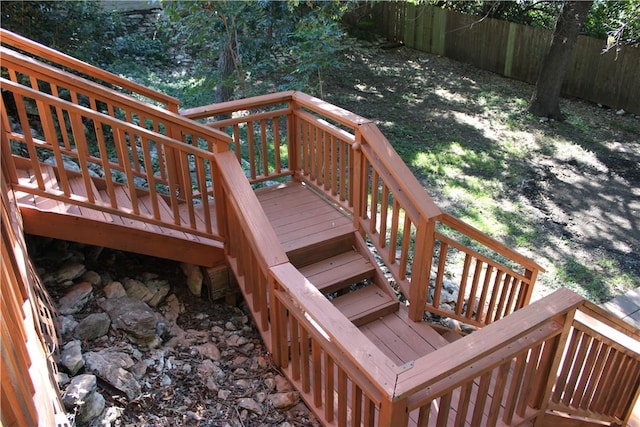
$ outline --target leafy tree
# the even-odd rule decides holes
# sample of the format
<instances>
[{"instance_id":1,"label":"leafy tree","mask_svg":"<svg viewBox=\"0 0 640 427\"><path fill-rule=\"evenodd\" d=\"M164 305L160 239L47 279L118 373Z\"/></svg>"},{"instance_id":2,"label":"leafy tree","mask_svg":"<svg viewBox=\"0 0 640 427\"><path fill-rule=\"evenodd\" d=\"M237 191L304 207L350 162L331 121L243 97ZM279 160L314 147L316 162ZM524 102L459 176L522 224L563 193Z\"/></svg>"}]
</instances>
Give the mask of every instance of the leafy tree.
<instances>
[{"instance_id":1,"label":"leafy tree","mask_svg":"<svg viewBox=\"0 0 640 427\"><path fill-rule=\"evenodd\" d=\"M529 104L528 111L536 115L559 119L563 118L560 110L559 103L561 88L583 23L592 5L593 1L566 1L563 5L556 23L549 51L543 60L541 70L531 99Z\"/></svg>"},{"instance_id":2,"label":"leafy tree","mask_svg":"<svg viewBox=\"0 0 640 427\"><path fill-rule=\"evenodd\" d=\"M302 89L322 94L322 77L324 70L336 64L343 34L338 22L350 4L334 1L330 2L228 1L205 2L175 1L167 4L166 8L176 39L185 45L204 67L199 70L206 80L205 87L215 88L215 102L231 99L234 88L239 87L244 97L252 92L250 85L263 86L265 81L275 81L274 87L258 88L257 93L266 90Z\"/></svg>"}]
</instances>

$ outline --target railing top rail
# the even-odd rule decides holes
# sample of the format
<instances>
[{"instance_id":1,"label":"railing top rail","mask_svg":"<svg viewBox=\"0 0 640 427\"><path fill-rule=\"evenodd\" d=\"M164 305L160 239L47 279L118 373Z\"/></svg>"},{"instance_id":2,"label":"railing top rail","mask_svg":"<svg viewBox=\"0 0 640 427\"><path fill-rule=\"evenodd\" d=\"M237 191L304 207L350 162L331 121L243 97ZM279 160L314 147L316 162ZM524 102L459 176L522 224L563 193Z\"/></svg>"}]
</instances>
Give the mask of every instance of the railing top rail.
<instances>
[{"instance_id":1,"label":"railing top rail","mask_svg":"<svg viewBox=\"0 0 640 427\"><path fill-rule=\"evenodd\" d=\"M289 102L292 98L294 91L286 91L276 93L241 99L218 103L192 108L180 110L180 114L185 117L196 120L230 113L241 110L249 110L255 108L285 103Z\"/></svg>"},{"instance_id":2,"label":"railing top rail","mask_svg":"<svg viewBox=\"0 0 640 427\"><path fill-rule=\"evenodd\" d=\"M296 302L317 327L322 334L328 337L328 340L337 345L342 352L363 369L363 372L374 385L388 396L392 396L396 384L397 374L403 369L399 367L366 338L360 330L352 323L311 283L290 263L286 263L271 268L271 272L278 281L286 286L286 291Z\"/></svg>"},{"instance_id":3,"label":"railing top rail","mask_svg":"<svg viewBox=\"0 0 640 427\"><path fill-rule=\"evenodd\" d=\"M248 230L247 235L263 266L267 268L288 262L288 258L272 226L262 208L254 192L248 182L237 160L235 153L228 151L216 154L215 160L222 177L233 191L225 202L234 204L235 208L240 212L239 219L244 230Z\"/></svg>"},{"instance_id":4,"label":"railing top rail","mask_svg":"<svg viewBox=\"0 0 640 427\"><path fill-rule=\"evenodd\" d=\"M404 194L414 206L416 206L426 220L435 219L439 218L443 212L434 202L417 180L413 174L395 151L389 142L379 129L374 123L367 123L360 127L363 143L367 146L363 150L370 148L372 152L369 156L370 160L374 160L382 164L393 180L397 182Z\"/></svg>"},{"instance_id":5,"label":"railing top rail","mask_svg":"<svg viewBox=\"0 0 640 427\"><path fill-rule=\"evenodd\" d=\"M415 361L413 368L404 372L400 372L396 397L408 396L419 390L424 389L457 371L461 370L511 344L542 325L566 314L575 309L584 302L584 298L567 289L561 288L552 294L511 314L507 317L502 319Z\"/></svg>"},{"instance_id":6,"label":"railing top rail","mask_svg":"<svg viewBox=\"0 0 640 427\"><path fill-rule=\"evenodd\" d=\"M366 123L372 123L370 119L365 118L340 107L301 92L294 92L291 99L298 104L325 117L333 120L356 131L358 127Z\"/></svg>"},{"instance_id":7,"label":"railing top rail","mask_svg":"<svg viewBox=\"0 0 640 427\"><path fill-rule=\"evenodd\" d=\"M170 96L153 90L82 61L17 34L4 29L0 28L0 42L4 43L55 63L59 65L73 69L86 75L97 78L107 83L115 85L123 89L128 90L159 102L165 105L167 109L173 112L177 112L180 101L176 98Z\"/></svg>"},{"instance_id":8,"label":"railing top rail","mask_svg":"<svg viewBox=\"0 0 640 427\"><path fill-rule=\"evenodd\" d=\"M472 226L444 211L442 215L439 219L442 223L462 233L502 255L530 270L537 270L541 272L547 271L534 261L517 252L489 236Z\"/></svg>"},{"instance_id":9,"label":"railing top rail","mask_svg":"<svg viewBox=\"0 0 640 427\"><path fill-rule=\"evenodd\" d=\"M144 113L150 117L160 117L168 124L175 125L183 129L189 130L218 139L228 139L227 135L221 132L191 120L186 119L178 114L139 100L126 94L106 87L76 75L56 68L7 48L0 46L0 57L3 66L18 65L40 73L64 87L70 87L79 88L91 95L98 95L110 100L115 100L128 107Z\"/></svg>"},{"instance_id":10,"label":"railing top rail","mask_svg":"<svg viewBox=\"0 0 640 427\"><path fill-rule=\"evenodd\" d=\"M631 337L637 341L640 341L640 329L635 327L632 325L617 317L613 314L597 305L589 301L585 301L585 303L580 307L580 311L625 335Z\"/></svg>"},{"instance_id":11,"label":"railing top rail","mask_svg":"<svg viewBox=\"0 0 640 427\"><path fill-rule=\"evenodd\" d=\"M129 129L138 134L153 140L158 141L175 149L183 151L200 157L212 159L213 153L185 143L167 136L153 132L134 124L116 119L110 116L47 94L30 88L0 77L0 84L3 88L44 103L62 108L68 110L74 110L80 112L83 116L114 127L122 129ZM216 134L216 137L221 139L221 142L230 143L230 138L225 135L220 136Z\"/></svg>"}]
</instances>

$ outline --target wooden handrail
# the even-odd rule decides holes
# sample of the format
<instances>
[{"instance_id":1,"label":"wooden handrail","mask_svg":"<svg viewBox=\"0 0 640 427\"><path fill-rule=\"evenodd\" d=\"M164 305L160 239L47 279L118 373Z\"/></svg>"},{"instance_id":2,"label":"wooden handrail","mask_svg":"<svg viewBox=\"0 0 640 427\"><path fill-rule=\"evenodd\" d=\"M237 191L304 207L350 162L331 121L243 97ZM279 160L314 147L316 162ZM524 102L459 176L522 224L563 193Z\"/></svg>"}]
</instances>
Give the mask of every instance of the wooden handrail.
<instances>
[{"instance_id":1,"label":"wooden handrail","mask_svg":"<svg viewBox=\"0 0 640 427\"><path fill-rule=\"evenodd\" d=\"M167 110L177 113L180 102L178 99L156 91L152 90L147 87L128 80L53 49L0 27L0 42L14 47L57 64L71 69L90 77L99 79L104 82L138 94L163 104Z\"/></svg>"},{"instance_id":2,"label":"wooden handrail","mask_svg":"<svg viewBox=\"0 0 640 427\"><path fill-rule=\"evenodd\" d=\"M476 228L444 211L439 219L442 224L446 225L494 251L499 254L519 264L527 269L542 272L546 271L543 267L529 258L524 256L496 240L492 238Z\"/></svg>"},{"instance_id":3,"label":"wooden handrail","mask_svg":"<svg viewBox=\"0 0 640 427\"><path fill-rule=\"evenodd\" d=\"M289 102L292 98L294 91L280 92L248 98L218 103L192 108L179 110L181 115L195 120L199 119L208 118L235 112L241 110L248 110L260 107L275 105Z\"/></svg>"},{"instance_id":4,"label":"wooden handrail","mask_svg":"<svg viewBox=\"0 0 640 427\"><path fill-rule=\"evenodd\" d=\"M239 216L242 228L250 241L253 249L258 255L262 268L267 268L288 262L288 258L279 241L254 192L251 188L233 153L228 151L215 154L215 162L222 178L225 188L225 203L232 203Z\"/></svg>"},{"instance_id":5,"label":"wooden handrail","mask_svg":"<svg viewBox=\"0 0 640 427\"><path fill-rule=\"evenodd\" d=\"M568 290L562 288L553 294L509 315L509 317L498 321L462 339L458 340L415 361L413 368L404 372L400 373L396 390L397 397L410 395L420 390L428 389L430 385L445 378L455 372L465 369L478 361L495 353L500 349L508 346L546 323L560 318L575 309L584 302L584 298Z\"/></svg>"},{"instance_id":6,"label":"wooden handrail","mask_svg":"<svg viewBox=\"0 0 640 427\"><path fill-rule=\"evenodd\" d=\"M218 236L198 230L192 220L188 225L181 221L176 209L178 201L173 192L169 198L173 209L174 223L168 223L160 218L160 212L156 209L153 218L141 213L137 210L135 189L131 184L132 209L126 208L95 200L95 195L91 189L92 183L87 166L88 156L81 153L86 151L86 138L82 129L82 119L92 120L98 130L102 126L111 127L115 135L120 139L119 144L125 143L124 134L130 135L132 140L138 137L145 141L151 141L163 146L162 152L174 151L173 157L181 158L182 170L185 166L183 158L188 155L196 159L196 167L202 169L203 160L213 165L214 154L136 125L112 117L93 110L35 90L6 79L0 78L3 89L21 97L32 99L42 106L45 114L51 114L52 107L61 114L67 112L71 121L81 169L80 175L83 179L87 196L83 197L71 194L67 177L70 173L59 167L58 172L62 181L61 190L48 189L39 181L36 188L13 182L14 188L80 206L89 207L102 211L140 220L178 230L189 232L216 240ZM56 136L52 129L48 129L44 140L35 139L29 130L23 135L12 132L10 126L2 131L10 137L3 136L3 144L7 144L9 139L20 140L27 144L31 151L30 164L37 174L40 170L40 164L35 149L36 144L40 149L50 148L58 164L62 164L62 159ZM153 183L158 179L150 167L146 172L150 183L149 194L157 197ZM130 163L117 165L124 168L129 182L134 181ZM206 200L208 190L203 182L198 181L197 186ZM102 166L108 171L111 167L108 159L101 159ZM46 123L52 123L47 115L39 117ZM109 180L105 180L108 189L115 185ZM175 165L169 162L164 166L171 169ZM179 172L171 172L170 177ZM149 161L147 152L145 162ZM21 120L23 129L25 120ZM227 141L221 139L225 146ZM198 180L203 177L199 173Z\"/></svg>"},{"instance_id":7,"label":"wooden handrail","mask_svg":"<svg viewBox=\"0 0 640 427\"><path fill-rule=\"evenodd\" d=\"M389 178L395 182L402 193L421 214L424 219L429 220L439 219L443 212L432 200L417 180L413 174L395 151L389 142L376 125L372 123L362 124L359 129L362 134L363 143L367 146L362 150L368 154L368 160L374 164L379 162L390 175Z\"/></svg>"},{"instance_id":8,"label":"wooden handrail","mask_svg":"<svg viewBox=\"0 0 640 427\"><path fill-rule=\"evenodd\" d=\"M118 105L128 111L133 111L146 117L153 118L159 118L168 127L176 127L181 129L183 133L194 133L203 134L213 138L230 141L229 137L225 134L209 127L183 117L178 114L139 100L126 94L95 83L84 78L56 68L7 48L0 46L0 67L17 70L29 75L33 75L37 78L42 78L51 83L76 91L81 90L83 95L95 98L108 100L112 104Z\"/></svg>"},{"instance_id":9,"label":"wooden handrail","mask_svg":"<svg viewBox=\"0 0 640 427\"><path fill-rule=\"evenodd\" d=\"M362 373L381 391L390 397L395 387L397 373L402 370L375 346L371 346L371 341L352 323L311 283L290 263L285 263L271 268L271 272L278 283L282 285L286 292L327 337L327 341L336 346L347 358L358 366L368 368Z\"/></svg>"}]
</instances>

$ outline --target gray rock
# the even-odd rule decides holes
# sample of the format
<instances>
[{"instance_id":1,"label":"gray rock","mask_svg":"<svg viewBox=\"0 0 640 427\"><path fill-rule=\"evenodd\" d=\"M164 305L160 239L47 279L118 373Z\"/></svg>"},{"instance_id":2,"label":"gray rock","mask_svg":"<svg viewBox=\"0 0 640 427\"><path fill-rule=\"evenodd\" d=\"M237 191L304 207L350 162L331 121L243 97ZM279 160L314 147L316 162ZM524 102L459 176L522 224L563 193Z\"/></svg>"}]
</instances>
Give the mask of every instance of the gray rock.
<instances>
[{"instance_id":1,"label":"gray rock","mask_svg":"<svg viewBox=\"0 0 640 427\"><path fill-rule=\"evenodd\" d=\"M210 342L200 345L194 347L197 352L204 358L210 359L215 361L220 360L221 354L219 350L215 344Z\"/></svg>"},{"instance_id":2,"label":"gray rock","mask_svg":"<svg viewBox=\"0 0 640 427\"><path fill-rule=\"evenodd\" d=\"M75 330L75 337L82 340L92 340L103 336L108 333L111 322L109 315L106 313L93 313L84 318L78 325Z\"/></svg>"},{"instance_id":3,"label":"gray rock","mask_svg":"<svg viewBox=\"0 0 640 427\"><path fill-rule=\"evenodd\" d=\"M64 315L77 313L77 312L81 311L93 295L93 289L91 284L87 282L82 282L69 289L69 290L59 301L59 313Z\"/></svg>"},{"instance_id":4,"label":"gray rock","mask_svg":"<svg viewBox=\"0 0 640 427\"><path fill-rule=\"evenodd\" d=\"M133 361L127 354L116 352L111 352L105 350L98 352L89 352L84 355L86 369L98 375L110 384L122 392L126 394L129 399L133 399L140 395L141 389L140 385L132 373L125 369L135 366Z\"/></svg>"},{"instance_id":5,"label":"gray rock","mask_svg":"<svg viewBox=\"0 0 640 427\"><path fill-rule=\"evenodd\" d=\"M74 375L83 367L85 363L82 355L81 346L81 342L78 340L73 340L65 344L61 352L60 363L66 368L70 375Z\"/></svg>"},{"instance_id":6,"label":"gray rock","mask_svg":"<svg viewBox=\"0 0 640 427\"><path fill-rule=\"evenodd\" d=\"M191 293L196 296L200 297L202 288L203 279L203 275L200 267L192 264L181 263L180 267L186 277L187 285Z\"/></svg>"},{"instance_id":7,"label":"gray rock","mask_svg":"<svg viewBox=\"0 0 640 427\"><path fill-rule=\"evenodd\" d=\"M84 281L91 283L93 285L100 285L102 280L101 276L96 272L94 271L87 271L81 276L81 280Z\"/></svg>"},{"instance_id":8,"label":"gray rock","mask_svg":"<svg viewBox=\"0 0 640 427\"><path fill-rule=\"evenodd\" d=\"M112 322L112 326L116 329L122 330L129 334L135 338L143 340L152 340L156 334L157 320L155 314L148 305L141 301L130 297L121 297L117 298L108 299L102 302L102 307L109 315Z\"/></svg>"},{"instance_id":9,"label":"gray rock","mask_svg":"<svg viewBox=\"0 0 640 427\"><path fill-rule=\"evenodd\" d=\"M78 322L70 315L66 316L58 316L58 322L60 330L61 335L65 335L73 333L75 329L78 325Z\"/></svg>"},{"instance_id":10,"label":"gray rock","mask_svg":"<svg viewBox=\"0 0 640 427\"><path fill-rule=\"evenodd\" d=\"M94 375L85 374L74 377L63 395L62 400L67 410L71 411L77 407L77 411L75 419L78 424L86 424L100 415L103 411L105 407L105 401L102 395L97 392L97 381Z\"/></svg>"},{"instance_id":11,"label":"gray rock","mask_svg":"<svg viewBox=\"0 0 640 427\"><path fill-rule=\"evenodd\" d=\"M126 279L123 284L127 294L129 297L145 302L151 301L153 294L147 287L144 283L134 279Z\"/></svg>"},{"instance_id":12,"label":"gray rock","mask_svg":"<svg viewBox=\"0 0 640 427\"><path fill-rule=\"evenodd\" d=\"M254 400L250 398L242 398L237 401L237 405L242 408L259 415L263 414L262 406Z\"/></svg>"},{"instance_id":13,"label":"gray rock","mask_svg":"<svg viewBox=\"0 0 640 427\"><path fill-rule=\"evenodd\" d=\"M123 297L128 295L121 282L115 281L109 283L105 286L103 290L105 297L109 299Z\"/></svg>"},{"instance_id":14,"label":"gray rock","mask_svg":"<svg viewBox=\"0 0 640 427\"><path fill-rule=\"evenodd\" d=\"M60 283L76 279L86 272L86 268L83 264L79 263L69 263L64 265L54 273L52 277L55 282Z\"/></svg>"},{"instance_id":15,"label":"gray rock","mask_svg":"<svg viewBox=\"0 0 640 427\"><path fill-rule=\"evenodd\" d=\"M151 299L148 301L148 305L155 308L163 302L169 293L170 289L170 285L168 281L164 280L150 280L145 282L146 286L153 295Z\"/></svg>"},{"instance_id":16,"label":"gray rock","mask_svg":"<svg viewBox=\"0 0 640 427\"><path fill-rule=\"evenodd\" d=\"M89 352L85 353L84 358L87 369L98 374L107 373L114 368L121 368L128 369L133 367L135 363L129 355L125 353L114 351L102 350L97 352Z\"/></svg>"},{"instance_id":17,"label":"gray rock","mask_svg":"<svg viewBox=\"0 0 640 427\"><path fill-rule=\"evenodd\" d=\"M277 409L285 409L291 407L295 405L299 402L300 398L298 392L293 392L276 393L269 395L268 398L269 402Z\"/></svg>"}]
</instances>

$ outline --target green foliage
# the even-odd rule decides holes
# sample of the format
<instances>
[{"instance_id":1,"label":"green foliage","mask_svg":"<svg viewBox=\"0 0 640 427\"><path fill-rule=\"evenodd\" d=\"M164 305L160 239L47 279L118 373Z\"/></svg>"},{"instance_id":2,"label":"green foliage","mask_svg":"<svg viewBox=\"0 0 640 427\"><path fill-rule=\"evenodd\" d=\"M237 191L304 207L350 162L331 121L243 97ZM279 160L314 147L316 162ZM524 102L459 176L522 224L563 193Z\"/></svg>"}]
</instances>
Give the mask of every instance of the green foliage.
<instances>
[{"instance_id":1,"label":"green foliage","mask_svg":"<svg viewBox=\"0 0 640 427\"><path fill-rule=\"evenodd\" d=\"M435 5L464 13L505 20L512 22L549 29L553 29L563 1L522 0L516 1L498 1L476 0L470 1L440 0L431 0ZM596 0L584 24L582 32L586 35L608 40L607 45L638 44L640 40L640 0Z\"/></svg>"},{"instance_id":2,"label":"green foliage","mask_svg":"<svg viewBox=\"0 0 640 427\"><path fill-rule=\"evenodd\" d=\"M129 31L122 15L117 12L109 12L101 6L100 1L0 1L2 20L2 27L37 41L43 44L90 63L102 66L115 63L133 62L143 57L148 61L166 62L166 41L157 37L149 37L136 31Z\"/></svg>"},{"instance_id":3,"label":"green foliage","mask_svg":"<svg viewBox=\"0 0 640 427\"><path fill-rule=\"evenodd\" d=\"M275 90L298 89L321 94L322 76L326 69L337 64L337 58L343 33L337 22L350 6L346 3L336 2L223 1L217 2L201 2L175 1L167 4L166 8L176 41L182 43L191 55L198 58L201 65L196 72L203 77L203 88L212 88L223 83L225 78L219 70L220 53L224 49L231 49L234 69L233 83L240 88L243 96Z\"/></svg>"},{"instance_id":4,"label":"green foliage","mask_svg":"<svg viewBox=\"0 0 640 427\"><path fill-rule=\"evenodd\" d=\"M628 45L637 45L640 41L640 0L610 1L604 1L596 1L585 21L583 30L585 34L595 37L607 39L607 46L627 44Z\"/></svg>"}]
</instances>

